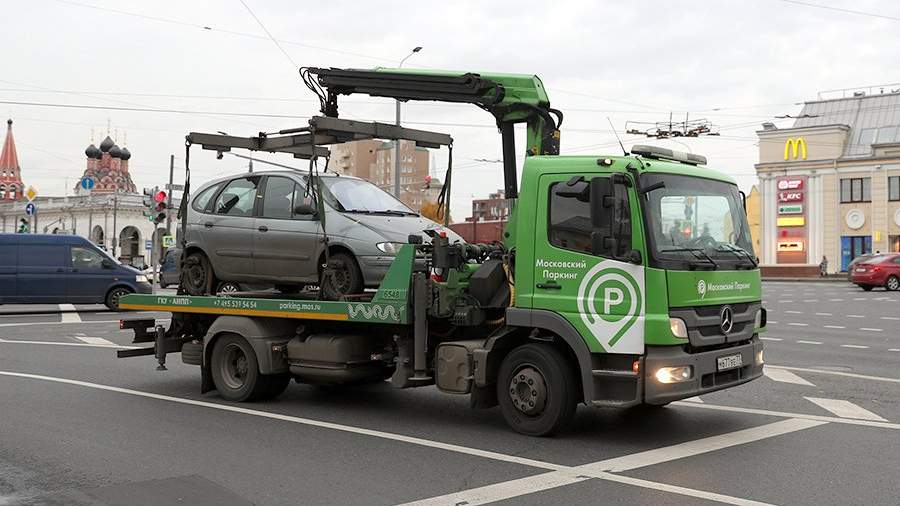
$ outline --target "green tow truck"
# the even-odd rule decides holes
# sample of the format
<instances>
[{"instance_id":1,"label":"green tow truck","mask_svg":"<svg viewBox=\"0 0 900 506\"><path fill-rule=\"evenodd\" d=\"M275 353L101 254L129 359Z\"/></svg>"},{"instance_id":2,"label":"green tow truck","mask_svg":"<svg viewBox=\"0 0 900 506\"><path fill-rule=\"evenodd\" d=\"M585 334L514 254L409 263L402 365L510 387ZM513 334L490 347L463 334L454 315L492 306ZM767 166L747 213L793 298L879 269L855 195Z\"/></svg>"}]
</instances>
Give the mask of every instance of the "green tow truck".
<instances>
[{"instance_id":1,"label":"green tow truck","mask_svg":"<svg viewBox=\"0 0 900 506\"><path fill-rule=\"evenodd\" d=\"M136 343L152 343L149 347L118 351L120 357L154 355L163 370L168 353L181 353L183 362L200 366L202 392L217 390L223 398L235 401L261 400L281 394L292 379L308 384L349 385L388 380L397 388L436 385L441 392L469 395L473 408L499 407L507 423L519 433L541 437L559 431L573 417L577 404L624 407L643 404L656 406L749 382L763 374L763 346L758 336L766 326L766 312L761 303L761 277L751 246L742 194L729 176L703 167L706 158L650 146L636 146L623 156L559 156L559 135L562 113L553 109L537 76L391 69L357 70L303 68L302 79L320 99L322 115L309 119L309 126L246 137L196 133L187 135L187 160L192 145L221 152L235 148L286 153L310 161L311 177L316 161L329 155L327 145L363 138L408 139L427 147L449 147L452 168L452 138L444 134L337 118L337 97L357 93L399 99L472 103L494 115L502 138L505 195L514 201L503 244L450 243L445 234L429 230L430 238L414 235L396 249L395 258L378 290L327 301L314 289L291 295L268 292L211 296L129 295L121 299L122 309L172 312L167 328L150 319L122 320L121 327L134 329ZM526 154L520 186L516 175L514 124L526 123ZM450 168L441 203L449 207Z\"/></svg>"}]
</instances>

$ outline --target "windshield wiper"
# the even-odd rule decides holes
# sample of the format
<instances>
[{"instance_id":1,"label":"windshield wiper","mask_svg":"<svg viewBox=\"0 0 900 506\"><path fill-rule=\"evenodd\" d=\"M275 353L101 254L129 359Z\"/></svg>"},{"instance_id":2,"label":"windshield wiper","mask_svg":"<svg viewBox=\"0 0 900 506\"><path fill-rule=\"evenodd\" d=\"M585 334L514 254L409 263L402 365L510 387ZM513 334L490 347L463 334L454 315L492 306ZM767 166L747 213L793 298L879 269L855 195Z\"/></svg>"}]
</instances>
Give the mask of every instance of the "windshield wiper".
<instances>
[{"instance_id":1,"label":"windshield wiper","mask_svg":"<svg viewBox=\"0 0 900 506\"><path fill-rule=\"evenodd\" d=\"M751 268L756 268L757 264L755 260L752 255L742 248L736 247L730 244L724 243L719 246L724 246L724 249L717 249L717 251L725 251L729 252L733 254L739 258L748 260L750 262Z\"/></svg>"},{"instance_id":2,"label":"windshield wiper","mask_svg":"<svg viewBox=\"0 0 900 506\"><path fill-rule=\"evenodd\" d=\"M660 250L660 253L675 252L690 252L694 254L695 259L701 260L705 260L711 264L716 271L719 267L719 264L711 257L709 256L703 248L696 248L683 247L679 248L669 249ZM697 256L698 252L703 258Z\"/></svg>"},{"instance_id":3,"label":"windshield wiper","mask_svg":"<svg viewBox=\"0 0 900 506\"><path fill-rule=\"evenodd\" d=\"M410 215L414 216L418 216L418 214L411 212L395 210L375 210L353 209L346 209L342 212L364 214L377 214L381 215L402 216L406 216Z\"/></svg>"}]
</instances>

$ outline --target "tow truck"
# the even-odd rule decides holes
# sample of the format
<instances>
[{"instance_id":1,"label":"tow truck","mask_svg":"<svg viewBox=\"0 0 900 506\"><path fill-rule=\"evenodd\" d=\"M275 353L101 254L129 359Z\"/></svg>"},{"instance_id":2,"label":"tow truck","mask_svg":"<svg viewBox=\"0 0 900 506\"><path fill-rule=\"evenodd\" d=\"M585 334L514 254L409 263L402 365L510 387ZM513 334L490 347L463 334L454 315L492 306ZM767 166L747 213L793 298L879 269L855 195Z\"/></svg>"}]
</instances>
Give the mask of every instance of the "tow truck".
<instances>
[{"instance_id":1,"label":"tow truck","mask_svg":"<svg viewBox=\"0 0 900 506\"><path fill-rule=\"evenodd\" d=\"M172 312L167 327L147 318L121 321L145 347L118 351L118 357L153 355L163 370L169 353L180 353L184 363L200 366L201 392L213 391L229 401L264 400L281 394L291 381L321 385L351 385L388 380L397 389L435 385L440 392L469 396L472 408L498 407L509 427L525 435L544 436L561 431L572 418L579 403L599 407L664 406L670 402L740 385L762 375L766 312L761 303L761 277L750 243L743 196L730 176L705 168L705 157L641 145L619 156L559 156L562 113L552 108L540 78L530 75L397 69L354 70L304 67L302 81L319 96L322 115L312 117L306 126L245 137L200 133L187 134L184 207L189 202L191 145L218 152L239 149L286 153L310 162L311 177L330 145L359 139L409 140L427 148L449 148L450 162L440 203L448 207L452 172L452 137L445 134L338 117L338 96L360 94L404 100L427 100L473 104L492 114L501 133L505 197L514 201L502 244L451 243L445 234L415 235L397 246L395 258L378 290L327 301L315 290L292 294L246 292L227 296L129 295L121 298L122 309ZM514 125L526 124L525 158L520 188L516 173Z\"/></svg>"}]
</instances>

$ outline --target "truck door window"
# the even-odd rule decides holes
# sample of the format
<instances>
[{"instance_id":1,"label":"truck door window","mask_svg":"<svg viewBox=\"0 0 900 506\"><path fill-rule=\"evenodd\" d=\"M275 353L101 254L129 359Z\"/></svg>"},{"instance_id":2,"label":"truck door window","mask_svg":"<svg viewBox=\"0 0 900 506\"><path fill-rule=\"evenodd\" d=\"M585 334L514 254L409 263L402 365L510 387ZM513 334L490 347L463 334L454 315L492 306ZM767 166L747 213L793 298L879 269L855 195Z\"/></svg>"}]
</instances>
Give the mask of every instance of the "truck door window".
<instances>
[{"instance_id":1,"label":"truck door window","mask_svg":"<svg viewBox=\"0 0 900 506\"><path fill-rule=\"evenodd\" d=\"M548 230L550 244L565 249L587 253L591 253L591 237L592 227L590 215L590 206L589 197L583 199L570 196L565 183L555 183L550 187L549 218L549 225ZM580 181L580 185L588 184Z\"/></svg>"},{"instance_id":2,"label":"truck door window","mask_svg":"<svg viewBox=\"0 0 900 506\"><path fill-rule=\"evenodd\" d=\"M103 257L98 253L92 250L86 248L73 246L71 249L71 253L72 267L77 269L86 268L102 268L102 263Z\"/></svg>"},{"instance_id":3,"label":"truck door window","mask_svg":"<svg viewBox=\"0 0 900 506\"><path fill-rule=\"evenodd\" d=\"M277 177L269 176L266 181L263 205L262 216L267 218L286 219L290 219L292 215L293 201L296 183L292 180L284 177Z\"/></svg>"},{"instance_id":4,"label":"truck door window","mask_svg":"<svg viewBox=\"0 0 900 506\"><path fill-rule=\"evenodd\" d=\"M214 208L216 214L220 214L234 216L251 216L256 198L259 177L245 177L230 181L217 198Z\"/></svg>"}]
</instances>

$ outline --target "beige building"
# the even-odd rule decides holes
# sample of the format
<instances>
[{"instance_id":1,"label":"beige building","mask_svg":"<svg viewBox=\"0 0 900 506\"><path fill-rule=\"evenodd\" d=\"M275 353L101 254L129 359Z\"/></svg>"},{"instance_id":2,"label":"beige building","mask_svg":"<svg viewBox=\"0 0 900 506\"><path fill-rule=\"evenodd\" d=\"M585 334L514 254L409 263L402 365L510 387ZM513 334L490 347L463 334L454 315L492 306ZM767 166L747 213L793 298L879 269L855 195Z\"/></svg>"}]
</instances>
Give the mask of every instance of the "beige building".
<instances>
[{"instance_id":1,"label":"beige building","mask_svg":"<svg viewBox=\"0 0 900 506\"><path fill-rule=\"evenodd\" d=\"M827 258L829 272L844 271L851 260L862 253L900 251L900 89L888 93L846 90L839 97L806 102L792 128L777 128L769 122L759 133L759 162L756 167L760 182L760 255L762 266L772 274L810 274L816 272L823 257Z\"/></svg>"}]
</instances>

